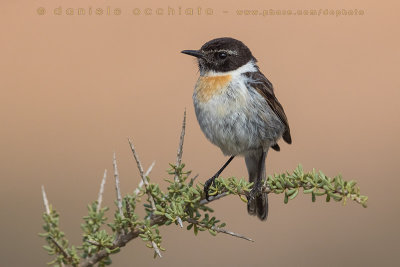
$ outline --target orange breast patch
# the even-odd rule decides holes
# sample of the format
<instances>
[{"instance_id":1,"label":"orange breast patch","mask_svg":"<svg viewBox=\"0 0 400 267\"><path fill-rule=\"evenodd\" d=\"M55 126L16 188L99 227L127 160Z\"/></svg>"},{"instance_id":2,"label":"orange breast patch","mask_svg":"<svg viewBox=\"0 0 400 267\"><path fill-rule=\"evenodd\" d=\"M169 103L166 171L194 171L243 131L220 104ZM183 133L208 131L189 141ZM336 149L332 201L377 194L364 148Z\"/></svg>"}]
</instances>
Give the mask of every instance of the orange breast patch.
<instances>
[{"instance_id":1,"label":"orange breast patch","mask_svg":"<svg viewBox=\"0 0 400 267\"><path fill-rule=\"evenodd\" d=\"M197 96L198 100L202 102L206 102L211 99L214 95L220 94L226 89L231 79L231 75L226 75L222 76L200 76L197 82L196 87Z\"/></svg>"}]
</instances>

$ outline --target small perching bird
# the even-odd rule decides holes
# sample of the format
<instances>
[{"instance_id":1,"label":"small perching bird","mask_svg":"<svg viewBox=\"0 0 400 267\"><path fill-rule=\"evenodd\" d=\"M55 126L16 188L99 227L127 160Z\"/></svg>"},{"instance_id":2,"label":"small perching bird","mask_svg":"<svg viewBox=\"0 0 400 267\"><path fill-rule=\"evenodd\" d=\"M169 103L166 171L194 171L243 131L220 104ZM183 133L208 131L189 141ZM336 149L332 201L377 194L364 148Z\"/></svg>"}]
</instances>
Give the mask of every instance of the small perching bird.
<instances>
[{"instance_id":1,"label":"small perching bird","mask_svg":"<svg viewBox=\"0 0 400 267\"><path fill-rule=\"evenodd\" d=\"M220 148L224 154L231 157L213 177L206 181L204 188L207 200L209 198L208 191L210 186L235 156L244 156L249 176L249 181L254 183L252 190L249 194L247 208L249 214L255 215L262 220L266 220L268 213L268 194L260 191L262 182L266 177L265 164L266 156L270 147L277 151L281 150L277 142L282 137L288 144L292 143L288 121L282 106L275 96L272 84L260 71L256 63L257 61L247 46L240 41L232 38L217 38L206 43L198 50L185 50L181 52L196 57L198 61L200 76L195 86L193 97L195 112L202 131L209 140Z\"/></svg>"}]
</instances>

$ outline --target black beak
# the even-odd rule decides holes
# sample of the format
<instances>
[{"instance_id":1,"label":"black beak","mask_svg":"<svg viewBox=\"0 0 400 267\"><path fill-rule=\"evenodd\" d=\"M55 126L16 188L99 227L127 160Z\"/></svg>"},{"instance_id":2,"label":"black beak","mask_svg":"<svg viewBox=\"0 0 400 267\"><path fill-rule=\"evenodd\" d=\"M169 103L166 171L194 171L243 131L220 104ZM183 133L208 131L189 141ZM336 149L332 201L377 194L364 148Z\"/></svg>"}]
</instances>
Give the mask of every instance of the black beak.
<instances>
[{"instance_id":1,"label":"black beak","mask_svg":"<svg viewBox=\"0 0 400 267\"><path fill-rule=\"evenodd\" d=\"M193 56L198 58L202 58L204 57L203 53L199 50L184 50L182 51L181 52L181 53Z\"/></svg>"}]
</instances>

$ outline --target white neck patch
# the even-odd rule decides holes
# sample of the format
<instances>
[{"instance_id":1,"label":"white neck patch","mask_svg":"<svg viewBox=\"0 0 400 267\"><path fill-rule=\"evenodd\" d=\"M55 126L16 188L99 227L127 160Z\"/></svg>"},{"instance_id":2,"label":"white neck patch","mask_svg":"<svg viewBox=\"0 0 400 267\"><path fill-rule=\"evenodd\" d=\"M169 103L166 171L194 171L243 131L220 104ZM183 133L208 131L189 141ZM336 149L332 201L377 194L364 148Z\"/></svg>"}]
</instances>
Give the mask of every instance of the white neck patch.
<instances>
[{"instance_id":1,"label":"white neck patch","mask_svg":"<svg viewBox=\"0 0 400 267\"><path fill-rule=\"evenodd\" d=\"M249 61L249 62L235 70L232 71L222 72L209 71L206 73L201 74L201 76L224 76L226 75L237 76L247 72L257 72L258 70L256 65L254 61L252 60Z\"/></svg>"}]
</instances>

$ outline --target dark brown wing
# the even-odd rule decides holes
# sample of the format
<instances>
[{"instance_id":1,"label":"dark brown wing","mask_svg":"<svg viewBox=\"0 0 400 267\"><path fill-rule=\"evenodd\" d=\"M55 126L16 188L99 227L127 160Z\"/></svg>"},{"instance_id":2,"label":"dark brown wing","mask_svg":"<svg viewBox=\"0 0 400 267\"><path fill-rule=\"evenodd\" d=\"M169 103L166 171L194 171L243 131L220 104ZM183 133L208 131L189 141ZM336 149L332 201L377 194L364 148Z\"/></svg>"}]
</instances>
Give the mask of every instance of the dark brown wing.
<instances>
[{"instance_id":1,"label":"dark brown wing","mask_svg":"<svg viewBox=\"0 0 400 267\"><path fill-rule=\"evenodd\" d=\"M286 127L285 131L282 136L284 140L289 144L293 143L292 142L289 125L288 121L283 108L275 96L274 91L272 84L262 73L258 71L259 72L249 72L244 74L249 78L248 84L257 90L266 100L268 104L281 121Z\"/></svg>"},{"instance_id":2,"label":"dark brown wing","mask_svg":"<svg viewBox=\"0 0 400 267\"><path fill-rule=\"evenodd\" d=\"M278 144L275 144L270 147L276 151L280 151L280 148Z\"/></svg>"}]
</instances>

